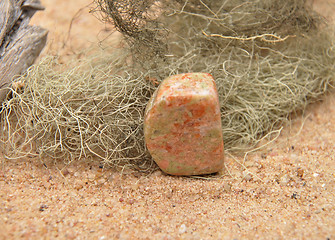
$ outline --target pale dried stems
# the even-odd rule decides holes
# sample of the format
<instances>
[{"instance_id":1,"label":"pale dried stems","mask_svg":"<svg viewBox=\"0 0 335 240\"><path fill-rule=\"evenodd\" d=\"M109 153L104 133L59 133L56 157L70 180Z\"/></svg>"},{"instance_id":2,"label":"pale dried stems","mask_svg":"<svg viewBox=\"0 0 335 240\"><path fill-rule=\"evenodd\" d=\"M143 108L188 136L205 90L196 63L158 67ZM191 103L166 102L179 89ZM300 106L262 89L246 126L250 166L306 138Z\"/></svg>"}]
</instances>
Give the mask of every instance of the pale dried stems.
<instances>
[{"instance_id":1,"label":"pale dried stems","mask_svg":"<svg viewBox=\"0 0 335 240\"><path fill-rule=\"evenodd\" d=\"M43 156L47 156L67 162L74 160L92 157L96 157L108 165L124 165L137 163L137 167L143 170L151 164L144 145L142 125L145 106L153 90L151 85L144 82L140 73L135 76L128 67L129 72L121 70L126 68L126 60L124 54L119 52L112 55L99 55L86 61L76 62L74 68L65 68L54 58L46 58L37 65L31 68L26 75L21 78L25 84L25 88L23 94L12 90L13 98L6 103L7 107L3 111L2 127L7 133L3 140L13 151L7 154L7 158L22 156L33 152L26 152L23 148L27 149L27 145L35 143L38 149L33 149Z\"/></svg>"}]
</instances>

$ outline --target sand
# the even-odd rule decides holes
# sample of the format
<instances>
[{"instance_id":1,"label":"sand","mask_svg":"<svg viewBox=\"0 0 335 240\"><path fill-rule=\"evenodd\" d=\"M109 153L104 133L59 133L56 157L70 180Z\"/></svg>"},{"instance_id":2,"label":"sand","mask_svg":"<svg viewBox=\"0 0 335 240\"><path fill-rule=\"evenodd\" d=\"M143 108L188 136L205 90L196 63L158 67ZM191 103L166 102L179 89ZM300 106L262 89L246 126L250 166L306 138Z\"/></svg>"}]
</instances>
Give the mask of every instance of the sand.
<instances>
[{"instance_id":1,"label":"sand","mask_svg":"<svg viewBox=\"0 0 335 240\"><path fill-rule=\"evenodd\" d=\"M158 170L149 175L127 170L122 172L104 168L96 162L78 162L67 165L37 158L31 158L8 160L0 153L0 239L191 239L335 239L335 92L326 96L319 102L309 107L303 116L294 119L290 125L285 126L280 135L276 140L260 150L248 155L245 159L226 155L226 170L217 178L194 178L167 176ZM112 34L112 27L105 25L88 13L89 8L84 8L73 21L71 34L67 35L71 20L78 10L89 4L90 0L63 1L43 0L43 4L47 7L46 11L36 14L33 22L50 30L48 46L42 54L55 53L66 55L79 50ZM335 2L320 1L316 8L320 11L334 9Z\"/></svg>"}]
</instances>

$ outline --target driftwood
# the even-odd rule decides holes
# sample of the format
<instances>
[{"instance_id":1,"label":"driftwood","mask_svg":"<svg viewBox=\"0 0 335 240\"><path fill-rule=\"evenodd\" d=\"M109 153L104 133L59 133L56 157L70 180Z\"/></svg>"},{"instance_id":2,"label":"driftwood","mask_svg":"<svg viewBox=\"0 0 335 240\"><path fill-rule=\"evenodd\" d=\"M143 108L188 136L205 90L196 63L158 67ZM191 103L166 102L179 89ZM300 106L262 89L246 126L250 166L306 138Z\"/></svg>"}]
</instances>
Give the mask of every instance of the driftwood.
<instances>
[{"instance_id":1,"label":"driftwood","mask_svg":"<svg viewBox=\"0 0 335 240\"><path fill-rule=\"evenodd\" d=\"M40 27L29 25L29 21L36 11L44 9L39 0L0 0L0 107L9 92L9 89L16 76L23 74L34 62L39 55L46 43L47 35L48 31Z\"/></svg>"}]
</instances>

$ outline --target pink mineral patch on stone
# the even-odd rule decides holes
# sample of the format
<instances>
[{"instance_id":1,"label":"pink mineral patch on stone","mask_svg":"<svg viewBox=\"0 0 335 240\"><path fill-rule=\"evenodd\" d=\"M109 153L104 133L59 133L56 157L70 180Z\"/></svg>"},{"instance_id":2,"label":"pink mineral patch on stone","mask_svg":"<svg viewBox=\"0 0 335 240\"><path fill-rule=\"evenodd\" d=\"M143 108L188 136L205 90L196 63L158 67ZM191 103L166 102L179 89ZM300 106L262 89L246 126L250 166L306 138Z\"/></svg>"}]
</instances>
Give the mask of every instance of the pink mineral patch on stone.
<instances>
[{"instance_id":1,"label":"pink mineral patch on stone","mask_svg":"<svg viewBox=\"0 0 335 240\"><path fill-rule=\"evenodd\" d=\"M216 86L213 78L210 74L204 73L189 73L172 76L164 80L154 94L148 104L145 115L144 126L144 134L147 147L153 158L158 165L164 172L174 175L197 175L213 173L219 171L223 168L224 158L224 148L221 123L219 101Z\"/></svg>"}]
</instances>

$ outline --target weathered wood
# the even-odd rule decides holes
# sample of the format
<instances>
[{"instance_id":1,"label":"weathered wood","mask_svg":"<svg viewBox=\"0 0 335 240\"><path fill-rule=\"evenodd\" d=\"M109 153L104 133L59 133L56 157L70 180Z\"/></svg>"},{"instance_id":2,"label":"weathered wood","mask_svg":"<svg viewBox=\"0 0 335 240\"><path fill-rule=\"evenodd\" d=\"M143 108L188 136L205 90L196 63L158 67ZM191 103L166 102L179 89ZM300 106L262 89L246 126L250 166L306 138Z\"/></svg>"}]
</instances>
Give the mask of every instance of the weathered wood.
<instances>
[{"instance_id":1,"label":"weathered wood","mask_svg":"<svg viewBox=\"0 0 335 240\"><path fill-rule=\"evenodd\" d=\"M0 0L0 106L6 97L9 91L9 88L16 77L24 73L34 62L46 44L47 35L48 31L40 27L29 25L29 21L36 11L44 9L39 0Z\"/></svg>"}]
</instances>

